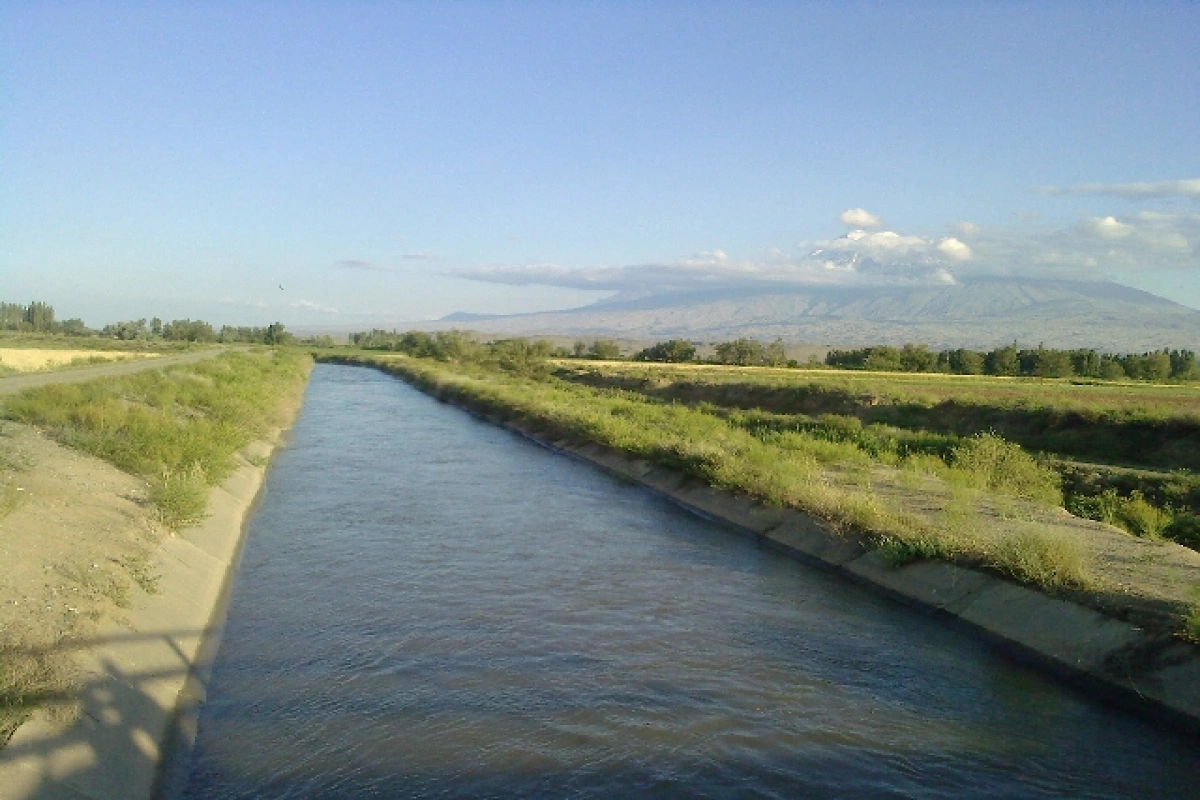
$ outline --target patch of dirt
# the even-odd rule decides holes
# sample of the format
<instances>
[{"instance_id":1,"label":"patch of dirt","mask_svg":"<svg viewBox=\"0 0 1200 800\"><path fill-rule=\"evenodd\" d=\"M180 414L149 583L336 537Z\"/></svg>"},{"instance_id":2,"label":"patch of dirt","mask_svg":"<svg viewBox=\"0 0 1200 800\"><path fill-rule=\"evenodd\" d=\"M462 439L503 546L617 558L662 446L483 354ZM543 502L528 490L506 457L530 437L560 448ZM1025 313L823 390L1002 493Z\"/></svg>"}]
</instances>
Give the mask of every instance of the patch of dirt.
<instances>
[{"instance_id":1,"label":"patch of dirt","mask_svg":"<svg viewBox=\"0 0 1200 800\"><path fill-rule=\"evenodd\" d=\"M122 619L123 610L144 586L153 587L147 559L164 534L146 505L147 483L102 461L58 445L29 426L0 421L0 595L0 670L15 674L42 672L48 658L55 662L48 668L61 674L71 672L70 659L56 646L65 638L86 637L102 618ZM36 679L25 686L12 686L0 680L0 712L46 690Z\"/></svg>"}]
</instances>

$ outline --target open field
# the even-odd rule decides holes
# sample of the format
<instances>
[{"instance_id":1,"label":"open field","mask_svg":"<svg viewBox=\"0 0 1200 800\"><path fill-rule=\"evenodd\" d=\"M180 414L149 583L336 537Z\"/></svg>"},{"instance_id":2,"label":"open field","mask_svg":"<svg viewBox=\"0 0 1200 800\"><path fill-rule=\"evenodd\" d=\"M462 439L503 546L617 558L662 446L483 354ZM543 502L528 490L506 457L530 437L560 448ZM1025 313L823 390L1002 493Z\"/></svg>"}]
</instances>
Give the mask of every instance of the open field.
<instances>
[{"instance_id":1,"label":"open field","mask_svg":"<svg viewBox=\"0 0 1200 800\"><path fill-rule=\"evenodd\" d=\"M991 433L952 440L933 437L931 447L898 447L862 436L864 426L828 417L817 426L773 425L771 416L666 400L626 389L592 386L553 375L554 367L507 370L490 365L375 354L333 358L338 361L375 366L398 375L440 397L528 429L547 440L599 444L721 488L748 495L768 504L799 509L830 523L844 535L865 543L894 565L931 557L990 571L1160 631L1182 633L1200 581L1200 554L1161 539L1133 537L1101 522L1077 518L1061 509L1060 475L1013 444ZM624 365L589 365L585 368L624 370Z\"/></svg>"},{"instance_id":2,"label":"open field","mask_svg":"<svg viewBox=\"0 0 1200 800\"><path fill-rule=\"evenodd\" d=\"M69 710L74 689L72 661L58 642L85 637L104 619L119 619L134 596L155 591L156 575L151 557L163 537L205 516L208 491L239 464L237 452L272 428L299 401L309 361L302 353L265 351L233 352L204 360L110 378L70 383L71 373L56 375L64 381L0 398L0 512L0 555L7 567L0 579L0 745L36 706L57 705Z\"/></svg>"},{"instance_id":3,"label":"open field","mask_svg":"<svg viewBox=\"0 0 1200 800\"><path fill-rule=\"evenodd\" d=\"M990 431L1018 444L1061 475L1066 508L1142 535L1163 535L1197 549L1200 543L1200 386L947 375L559 360L554 362L559 379L600 389L630 392L658 401L702 407L744 425L778 430L801 429L841 441L852 441L881 457L900 459L921 454L944 459L964 439Z\"/></svg>"},{"instance_id":4,"label":"open field","mask_svg":"<svg viewBox=\"0 0 1200 800\"><path fill-rule=\"evenodd\" d=\"M38 371L73 366L82 366L126 359L156 357L158 353L152 353L106 350L24 348L0 347L0 374Z\"/></svg>"}]
</instances>

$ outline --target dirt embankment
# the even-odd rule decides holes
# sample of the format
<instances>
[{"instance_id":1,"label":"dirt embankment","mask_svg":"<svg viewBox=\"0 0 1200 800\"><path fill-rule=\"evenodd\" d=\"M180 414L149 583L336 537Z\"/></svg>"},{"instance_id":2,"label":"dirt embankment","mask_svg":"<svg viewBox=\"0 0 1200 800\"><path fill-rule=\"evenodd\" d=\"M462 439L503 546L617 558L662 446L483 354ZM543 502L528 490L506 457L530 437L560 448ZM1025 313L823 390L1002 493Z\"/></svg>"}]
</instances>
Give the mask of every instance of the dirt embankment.
<instances>
[{"instance_id":1,"label":"dirt embankment","mask_svg":"<svg viewBox=\"0 0 1200 800\"><path fill-rule=\"evenodd\" d=\"M239 453L236 472L210 495L209 515L201 524L174 534L161 526L147 501L147 483L99 460L58 445L28 426L0 422L0 555L7 566L0 578L0 657L9 679L0 686L0 706L10 723L35 709L0 752L0 797L4 800L49 797L151 798L164 777L159 773L163 755L173 737L184 736L203 695L202 666L216 634L220 603L241 546L243 524L262 483L269 457L300 409L302 392L291 399L284 426Z\"/></svg>"}]
</instances>

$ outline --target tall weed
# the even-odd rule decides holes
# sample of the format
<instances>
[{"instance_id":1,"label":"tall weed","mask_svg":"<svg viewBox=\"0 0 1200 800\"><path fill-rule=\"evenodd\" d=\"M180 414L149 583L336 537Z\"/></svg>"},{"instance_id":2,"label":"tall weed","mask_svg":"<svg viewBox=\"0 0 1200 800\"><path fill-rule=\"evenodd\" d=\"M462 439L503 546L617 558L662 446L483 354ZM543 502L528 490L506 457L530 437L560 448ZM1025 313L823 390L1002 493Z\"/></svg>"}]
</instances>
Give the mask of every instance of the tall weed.
<instances>
[{"instance_id":1,"label":"tall weed","mask_svg":"<svg viewBox=\"0 0 1200 800\"><path fill-rule=\"evenodd\" d=\"M1073 587L1083 588L1090 584L1086 551L1079 540L1029 524L1022 529L1003 538L992 547L989 556L990 564L995 568L1023 582L1050 589Z\"/></svg>"},{"instance_id":2,"label":"tall weed","mask_svg":"<svg viewBox=\"0 0 1200 800\"><path fill-rule=\"evenodd\" d=\"M991 432L969 437L952 450L950 462L953 470L967 479L968 484L1032 500L1058 505L1062 502L1061 479L1058 473L1041 465L1019 446Z\"/></svg>"}]
</instances>

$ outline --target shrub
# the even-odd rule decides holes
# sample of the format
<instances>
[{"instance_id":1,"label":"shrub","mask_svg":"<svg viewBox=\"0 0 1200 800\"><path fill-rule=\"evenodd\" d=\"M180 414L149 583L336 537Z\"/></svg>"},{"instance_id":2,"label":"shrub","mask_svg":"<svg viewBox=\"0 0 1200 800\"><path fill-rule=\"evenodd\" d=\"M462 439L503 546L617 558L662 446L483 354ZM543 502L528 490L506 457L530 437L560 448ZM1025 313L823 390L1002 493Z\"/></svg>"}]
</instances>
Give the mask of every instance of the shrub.
<instances>
[{"instance_id":1,"label":"shrub","mask_svg":"<svg viewBox=\"0 0 1200 800\"><path fill-rule=\"evenodd\" d=\"M1125 529L1139 536L1158 537L1171 522L1170 513L1156 507L1145 500L1140 491L1134 491L1129 498L1121 503L1118 521Z\"/></svg>"},{"instance_id":2,"label":"shrub","mask_svg":"<svg viewBox=\"0 0 1200 800\"><path fill-rule=\"evenodd\" d=\"M1193 605L1185 617L1184 623L1185 631L1189 637L1196 641L1200 641L1200 602Z\"/></svg>"},{"instance_id":3,"label":"shrub","mask_svg":"<svg viewBox=\"0 0 1200 800\"><path fill-rule=\"evenodd\" d=\"M1061 479L1058 473L1041 465L1018 445L1007 441L991 432L976 435L965 440L951 450L950 462L953 469L965 475L980 487L1056 505L1062 504Z\"/></svg>"},{"instance_id":4,"label":"shrub","mask_svg":"<svg viewBox=\"0 0 1200 800\"><path fill-rule=\"evenodd\" d=\"M1174 518L1161 532L1165 537L1181 545L1200 551L1200 516L1190 512L1179 512Z\"/></svg>"},{"instance_id":5,"label":"shrub","mask_svg":"<svg viewBox=\"0 0 1200 800\"><path fill-rule=\"evenodd\" d=\"M164 469L161 475L151 481L149 498L161 523L170 528L177 529L197 523L204 518L207 505L208 485L203 471L197 463L188 468L177 470Z\"/></svg>"},{"instance_id":6,"label":"shrub","mask_svg":"<svg viewBox=\"0 0 1200 800\"><path fill-rule=\"evenodd\" d=\"M993 546L989 554L989 563L995 568L1021 581L1045 588L1083 587L1089 584L1085 550L1078 539L1029 526L1002 539Z\"/></svg>"}]
</instances>

